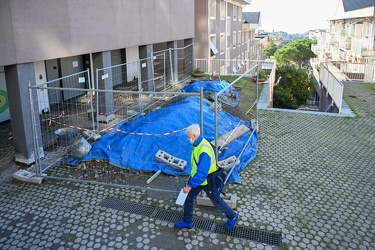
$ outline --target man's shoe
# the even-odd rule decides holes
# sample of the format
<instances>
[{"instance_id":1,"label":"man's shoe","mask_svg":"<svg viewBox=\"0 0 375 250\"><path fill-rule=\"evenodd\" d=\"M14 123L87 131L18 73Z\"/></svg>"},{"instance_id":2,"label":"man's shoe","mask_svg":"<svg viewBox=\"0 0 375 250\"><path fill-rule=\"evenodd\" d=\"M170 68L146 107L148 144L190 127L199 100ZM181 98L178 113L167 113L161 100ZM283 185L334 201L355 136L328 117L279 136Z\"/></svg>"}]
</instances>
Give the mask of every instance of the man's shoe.
<instances>
[{"instance_id":1,"label":"man's shoe","mask_svg":"<svg viewBox=\"0 0 375 250\"><path fill-rule=\"evenodd\" d=\"M185 221L181 220L181 221L175 223L174 226L175 228L179 229L188 228L186 229L191 229L193 226L193 222L187 223Z\"/></svg>"},{"instance_id":2,"label":"man's shoe","mask_svg":"<svg viewBox=\"0 0 375 250\"><path fill-rule=\"evenodd\" d=\"M234 227L238 219L238 215L237 213L233 219L228 219L226 223L226 226L225 226L227 230L232 230Z\"/></svg>"}]
</instances>

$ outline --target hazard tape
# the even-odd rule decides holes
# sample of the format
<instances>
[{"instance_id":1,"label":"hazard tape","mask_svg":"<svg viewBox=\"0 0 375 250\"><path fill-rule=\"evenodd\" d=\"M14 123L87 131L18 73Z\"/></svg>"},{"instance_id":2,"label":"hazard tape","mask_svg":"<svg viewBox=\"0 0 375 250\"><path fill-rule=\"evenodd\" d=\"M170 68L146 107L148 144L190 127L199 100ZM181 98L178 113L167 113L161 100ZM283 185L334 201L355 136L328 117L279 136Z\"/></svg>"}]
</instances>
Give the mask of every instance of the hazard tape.
<instances>
[{"instance_id":1,"label":"hazard tape","mask_svg":"<svg viewBox=\"0 0 375 250\"><path fill-rule=\"evenodd\" d=\"M132 135L147 136L153 136L157 137L170 135L178 133L187 129L188 128L185 128L178 130L168 132L161 134L155 134L136 132L129 132L115 128L107 128L97 132L99 133L105 132L114 131L121 133ZM67 127L72 128L83 131L88 131L94 133L96 132L96 131L84 128L78 126L70 125L56 121L52 120L50 121L61 125Z\"/></svg>"},{"instance_id":2,"label":"hazard tape","mask_svg":"<svg viewBox=\"0 0 375 250\"><path fill-rule=\"evenodd\" d=\"M88 129L76 126L70 125L56 121L51 121L53 120L49 121L52 122L62 125L66 127L72 128L83 131L87 131L94 132L93 130Z\"/></svg>"},{"instance_id":3,"label":"hazard tape","mask_svg":"<svg viewBox=\"0 0 375 250\"><path fill-rule=\"evenodd\" d=\"M186 128L184 128L179 130L168 132L161 134L152 134L148 133L134 132L129 132L122 130L121 130L117 128L108 128L99 132L99 133L102 132L115 131L121 133L132 135L147 136L157 136L155 137L171 135L186 130Z\"/></svg>"}]
</instances>

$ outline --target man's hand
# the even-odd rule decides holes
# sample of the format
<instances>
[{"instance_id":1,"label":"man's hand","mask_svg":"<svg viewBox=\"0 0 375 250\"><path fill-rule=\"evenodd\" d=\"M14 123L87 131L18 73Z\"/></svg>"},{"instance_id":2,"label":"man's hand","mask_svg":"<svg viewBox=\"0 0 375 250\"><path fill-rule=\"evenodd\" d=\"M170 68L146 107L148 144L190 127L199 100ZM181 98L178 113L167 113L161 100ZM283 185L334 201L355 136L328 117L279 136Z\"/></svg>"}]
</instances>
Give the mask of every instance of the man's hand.
<instances>
[{"instance_id":1,"label":"man's hand","mask_svg":"<svg viewBox=\"0 0 375 250\"><path fill-rule=\"evenodd\" d=\"M183 189L183 193L187 194L187 192L188 194L191 189L191 186L190 188L187 184Z\"/></svg>"}]
</instances>

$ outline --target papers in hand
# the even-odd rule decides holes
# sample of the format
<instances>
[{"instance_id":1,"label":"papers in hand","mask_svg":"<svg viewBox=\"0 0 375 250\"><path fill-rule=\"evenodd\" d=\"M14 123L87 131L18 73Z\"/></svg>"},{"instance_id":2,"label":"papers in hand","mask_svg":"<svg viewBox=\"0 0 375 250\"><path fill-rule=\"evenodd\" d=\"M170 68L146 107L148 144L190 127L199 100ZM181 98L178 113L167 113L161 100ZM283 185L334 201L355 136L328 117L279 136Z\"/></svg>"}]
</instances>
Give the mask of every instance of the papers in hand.
<instances>
[{"instance_id":1,"label":"papers in hand","mask_svg":"<svg viewBox=\"0 0 375 250\"><path fill-rule=\"evenodd\" d=\"M186 201L187 194L183 193L183 189L181 189L181 190L175 203L175 204L183 206L181 205L184 205L185 199Z\"/></svg>"}]
</instances>

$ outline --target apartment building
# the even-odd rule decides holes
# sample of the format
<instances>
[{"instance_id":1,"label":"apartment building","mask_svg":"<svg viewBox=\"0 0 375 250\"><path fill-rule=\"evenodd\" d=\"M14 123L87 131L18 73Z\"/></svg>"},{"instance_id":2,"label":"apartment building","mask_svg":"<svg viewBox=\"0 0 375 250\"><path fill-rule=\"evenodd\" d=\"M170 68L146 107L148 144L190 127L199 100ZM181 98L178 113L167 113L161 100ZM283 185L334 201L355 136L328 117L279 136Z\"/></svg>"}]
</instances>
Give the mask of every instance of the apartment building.
<instances>
[{"instance_id":1,"label":"apartment building","mask_svg":"<svg viewBox=\"0 0 375 250\"><path fill-rule=\"evenodd\" d=\"M250 60L258 60L262 59L263 55L263 49L267 46L268 38L268 34L260 35L258 29L261 25L261 12L243 12L243 18L242 31L244 38L244 42L246 50L245 51L245 58L248 58Z\"/></svg>"},{"instance_id":2,"label":"apartment building","mask_svg":"<svg viewBox=\"0 0 375 250\"><path fill-rule=\"evenodd\" d=\"M329 62L341 74L337 75L343 80L350 80L371 82L375 82L375 46L374 42L375 38L375 0L340 0L336 15L329 20L330 26L329 31L316 31L310 32L310 37L317 39L317 44L312 46L312 51L318 56L312 63L316 65L322 62Z\"/></svg>"},{"instance_id":3,"label":"apartment building","mask_svg":"<svg viewBox=\"0 0 375 250\"><path fill-rule=\"evenodd\" d=\"M256 13L252 16L248 13L243 14L242 9L247 5L251 5L251 0L195 0L195 30L194 57L198 60L210 60L212 59L226 61L226 63L216 67L212 65L207 67L206 71L214 71L221 74L236 74L245 66L245 60L258 59L261 54L259 51L261 48L259 40L255 40L255 30L260 26L260 12Z\"/></svg>"},{"instance_id":4,"label":"apartment building","mask_svg":"<svg viewBox=\"0 0 375 250\"><path fill-rule=\"evenodd\" d=\"M62 0L58 1L42 0L2 0L0 6L0 98L1 102L0 113L1 122L11 119L15 152L15 161L27 164L34 162L32 127L28 86L33 86L85 70L90 68L92 76L91 82L95 81L94 72L97 68L103 68L127 62L132 62L152 56L154 52L171 48L183 48L194 43L195 0L114 0L110 1L88 0ZM131 67L124 68L122 81L130 81L138 77ZM149 74L151 66L146 61L141 67L145 72L143 81L153 75ZM67 97L61 90L51 102L63 102ZM104 83L105 88L111 89L114 83ZM61 87L72 87L65 85L61 80ZM88 88L83 82L81 87ZM193 61L193 53L189 62ZM39 107L41 112L44 107Z\"/></svg>"}]
</instances>

